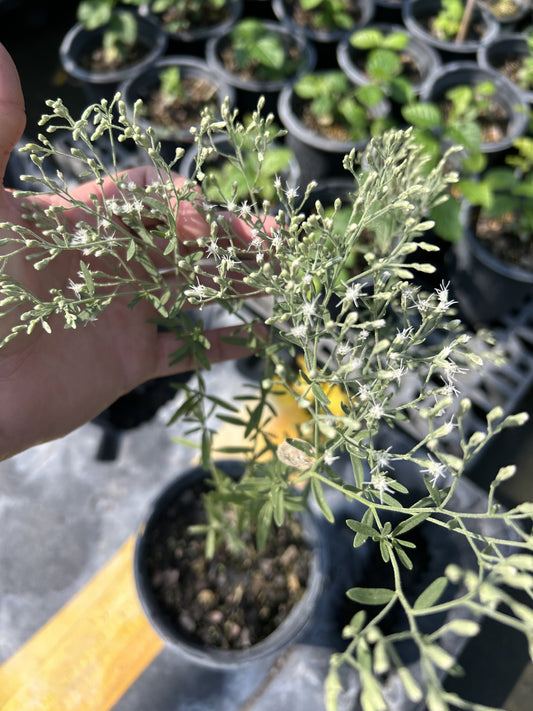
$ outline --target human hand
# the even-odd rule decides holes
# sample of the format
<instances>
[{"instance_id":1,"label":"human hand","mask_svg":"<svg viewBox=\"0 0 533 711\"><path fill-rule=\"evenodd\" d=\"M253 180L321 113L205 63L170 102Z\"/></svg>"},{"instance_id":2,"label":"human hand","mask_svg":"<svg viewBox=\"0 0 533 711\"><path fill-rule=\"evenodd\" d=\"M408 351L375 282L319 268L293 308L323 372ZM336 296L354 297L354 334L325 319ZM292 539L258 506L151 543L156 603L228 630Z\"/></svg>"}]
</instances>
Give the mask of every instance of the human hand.
<instances>
[{"instance_id":1,"label":"human hand","mask_svg":"<svg viewBox=\"0 0 533 711\"><path fill-rule=\"evenodd\" d=\"M195 365L192 356L185 356L179 363L170 365L169 356L181 346L174 334L160 331L150 320L154 315L152 307L143 300L130 309L128 296L115 298L97 319L75 329L65 329L59 315L50 335L37 328L29 335L21 334L0 350L0 459L6 458L32 445L61 436L93 418L119 397L147 380L192 369ZM7 51L0 44L0 176L4 176L9 155L22 135L25 124L24 102L17 71ZM44 270L38 272L21 252L8 259L8 273L36 294L47 294L52 287L64 289L79 270L79 254L71 250L56 259ZM205 333L211 345L206 355L212 363L249 355L249 350L223 341L235 329L217 328ZM192 203L181 203L177 219L177 232L181 240L192 240L208 233L206 224ZM22 202L1 185L0 190L0 222L24 224ZM139 167L128 171L128 180L142 186L149 185L156 176L151 167ZM234 216L227 216L233 230L243 243L251 240L251 229ZM72 194L83 202L100 189L93 183L87 183L73 190ZM0 341L10 332L18 313L0 319ZM34 198L44 207L58 198L43 194ZM114 187L111 183L102 187L105 196ZM185 179L176 175L175 182L180 186ZM9 236L5 230L0 230L0 239ZM91 266L98 267L97 260L93 258Z\"/></svg>"}]
</instances>

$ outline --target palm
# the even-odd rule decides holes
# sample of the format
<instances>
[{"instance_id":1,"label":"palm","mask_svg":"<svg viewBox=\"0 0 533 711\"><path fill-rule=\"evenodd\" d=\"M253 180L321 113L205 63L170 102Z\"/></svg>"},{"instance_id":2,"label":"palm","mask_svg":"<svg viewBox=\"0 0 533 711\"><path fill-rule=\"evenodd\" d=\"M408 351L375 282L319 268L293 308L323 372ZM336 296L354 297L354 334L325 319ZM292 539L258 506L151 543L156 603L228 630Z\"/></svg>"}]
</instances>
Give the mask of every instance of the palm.
<instances>
[{"instance_id":1,"label":"palm","mask_svg":"<svg viewBox=\"0 0 533 711\"><path fill-rule=\"evenodd\" d=\"M148 379L191 369L194 364L189 358L170 368L168 355L180 345L170 333L160 333L149 320L153 313L148 303L138 303L134 309L128 308L128 298L117 297L96 320L76 329L64 329L60 320L52 322L52 335L36 329L30 336L19 335L0 351L1 404L0 409L0 460L35 443L60 436L95 416L121 395ZM17 72L6 50L0 44L0 176L4 175L7 160L24 129L24 105ZM22 255L10 258L8 265L9 273L36 294L47 293L51 287L65 288L70 278L75 279L79 266L79 255L71 251L70 256L57 258L44 271L36 271ZM217 329L206 334L211 342L210 360L214 362L243 355L247 351L222 341L229 329ZM203 233L203 222L191 203L181 210L176 229L181 238L192 239ZM0 186L0 220L18 224L23 221L21 203L7 190ZM154 179L149 170L141 167L128 172L128 178L143 186ZM9 333L16 315L0 319L0 340ZM242 240L250 240L250 231L241 221L235 221L233 227ZM74 191L78 199L85 200L95 190L94 186L82 185ZM35 200L46 201L54 199L40 195Z\"/></svg>"}]
</instances>

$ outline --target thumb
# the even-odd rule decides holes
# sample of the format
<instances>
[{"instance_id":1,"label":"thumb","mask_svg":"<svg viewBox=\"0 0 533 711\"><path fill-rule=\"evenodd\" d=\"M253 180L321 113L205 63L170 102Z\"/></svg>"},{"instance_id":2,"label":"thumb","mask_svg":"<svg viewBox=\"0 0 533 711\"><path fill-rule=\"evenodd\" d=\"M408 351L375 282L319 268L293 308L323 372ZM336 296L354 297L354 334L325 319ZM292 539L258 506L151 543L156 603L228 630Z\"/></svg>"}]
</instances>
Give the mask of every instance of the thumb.
<instances>
[{"instance_id":1,"label":"thumb","mask_svg":"<svg viewBox=\"0 0 533 711\"><path fill-rule=\"evenodd\" d=\"M0 182L3 184L7 163L11 152L22 135L26 124L24 100L19 78L14 62L4 46L0 43Z\"/></svg>"}]
</instances>

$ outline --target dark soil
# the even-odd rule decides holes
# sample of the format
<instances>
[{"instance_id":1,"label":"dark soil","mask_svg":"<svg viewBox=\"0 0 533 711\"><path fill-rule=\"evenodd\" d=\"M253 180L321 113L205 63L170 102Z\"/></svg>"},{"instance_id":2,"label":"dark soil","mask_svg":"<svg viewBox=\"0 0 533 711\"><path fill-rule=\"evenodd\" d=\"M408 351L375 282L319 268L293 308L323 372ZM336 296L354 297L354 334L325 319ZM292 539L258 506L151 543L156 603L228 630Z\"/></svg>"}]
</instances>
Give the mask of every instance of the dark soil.
<instances>
[{"instance_id":1,"label":"dark soil","mask_svg":"<svg viewBox=\"0 0 533 711\"><path fill-rule=\"evenodd\" d=\"M298 45L294 42L286 42L284 37L282 37L285 53L285 61L283 66L279 71L271 67L264 66L256 61L250 61L243 65L237 61L236 54L229 40L222 45L220 52L220 59L225 69L230 73L246 81L273 81L292 76L297 72L302 63L302 57L300 53Z\"/></svg>"},{"instance_id":2,"label":"dark soil","mask_svg":"<svg viewBox=\"0 0 533 711\"><path fill-rule=\"evenodd\" d=\"M475 232L476 236L488 251L503 262L508 263L529 271L533 270L533 243L532 239L525 241L520 239L512 229L514 216L510 214L501 219L490 218L477 217L475 223Z\"/></svg>"},{"instance_id":3,"label":"dark soil","mask_svg":"<svg viewBox=\"0 0 533 711\"><path fill-rule=\"evenodd\" d=\"M185 77L181 80L185 95L171 100L158 89L151 91L144 101L148 117L157 125L172 130L189 130L191 126L200 124L202 110L209 106L215 110L218 105L216 98L217 86L207 79L195 77Z\"/></svg>"},{"instance_id":4,"label":"dark soil","mask_svg":"<svg viewBox=\"0 0 533 711\"><path fill-rule=\"evenodd\" d=\"M145 43L137 42L117 57L115 61L111 62L105 57L103 49L100 46L96 47L80 59L80 63L83 68L89 71L96 72L110 72L119 70L132 65L138 62L149 53L150 49Z\"/></svg>"},{"instance_id":5,"label":"dark soil","mask_svg":"<svg viewBox=\"0 0 533 711\"><path fill-rule=\"evenodd\" d=\"M504 20L515 16L523 7L517 2L513 2L513 0L488 0L487 4L492 13L499 19Z\"/></svg>"},{"instance_id":6,"label":"dark soil","mask_svg":"<svg viewBox=\"0 0 533 711\"><path fill-rule=\"evenodd\" d=\"M204 487L200 484L193 489L186 490L176 502L168 508L157 527L147 533L147 568L153 591L162 610L178 633L193 642L225 650L246 649L264 639L277 628L304 593L309 571L310 551L303 540L299 523L295 521L283 526L273 535L259 555L256 551L252 534L242 537L243 549L232 551L225 547L218 549L213 560L205 559L205 540L203 536L193 536L188 531L189 526L206 520L201 495Z\"/></svg>"},{"instance_id":7,"label":"dark soil","mask_svg":"<svg viewBox=\"0 0 533 711\"><path fill-rule=\"evenodd\" d=\"M472 21L468 29L465 37L465 41L472 42L477 42L482 39L486 31L485 25L481 22ZM420 23L428 33L436 37L439 36L434 32L433 26L436 15L435 15L424 18L420 18ZM454 40L448 40L452 42Z\"/></svg>"},{"instance_id":8,"label":"dark soil","mask_svg":"<svg viewBox=\"0 0 533 711\"><path fill-rule=\"evenodd\" d=\"M311 9L307 10L303 8L298 0L287 0L286 3L290 13L296 23L301 26L320 31L334 31L338 29L335 25L321 23L318 12ZM345 0L346 10L353 19L354 26L358 24L361 18L361 10L357 0Z\"/></svg>"},{"instance_id":9,"label":"dark soil","mask_svg":"<svg viewBox=\"0 0 533 711\"><path fill-rule=\"evenodd\" d=\"M310 108L310 101L302 100L295 96L294 107L294 113L307 129L328 139L336 141L345 142L352 140L352 135L348 129L338 121L328 122L321 122L312 112ZM370 136L370 128L367 135Z\"/></svg>"},{"instance_id":10,"label":"dark soil","mask_svg":"<svg viewBox=\"0 0 533 711\"><path fill-rule=\"evenodd\" d=\"M510 117L508 113L504 107L496 101L491 100L487 110L479 113L477 121L481 129L482 142L487 143L495 143L504 139L507 135ZM439 103L446 122L449 111L452 106L451 102L444 100Z\"/></svg>"},{"instance_id":11,"label":"dark soil","mask_svg":"<svg viewBox=\"0 0 533 711\"><path fill-rule=\"evenodd\" d=\"M170 7L165 12L158 14L163 26L171 26L169 27L177 26L181 27L188 32L213 26L223 22L231 16L227 6L219 8L210 6L206 3L202 3L201 11L197 11L188 9L179 9L175 7Z\"/></svg>"},{"instance_id":12,"label":"dark soil","mask_svg":"<svg viewBox=\"0 0 533 711\"><path fill-rule=\"evenodd\" d=\"M519 73L523 66L525 57L515 57L509 56L502 59L502 62L496 65L496 69L503 74L514 83L519 85L523 90L528 91L533 90L533 82L529 82L526 86L519 78Z\"/></svg>"}]
</instances>

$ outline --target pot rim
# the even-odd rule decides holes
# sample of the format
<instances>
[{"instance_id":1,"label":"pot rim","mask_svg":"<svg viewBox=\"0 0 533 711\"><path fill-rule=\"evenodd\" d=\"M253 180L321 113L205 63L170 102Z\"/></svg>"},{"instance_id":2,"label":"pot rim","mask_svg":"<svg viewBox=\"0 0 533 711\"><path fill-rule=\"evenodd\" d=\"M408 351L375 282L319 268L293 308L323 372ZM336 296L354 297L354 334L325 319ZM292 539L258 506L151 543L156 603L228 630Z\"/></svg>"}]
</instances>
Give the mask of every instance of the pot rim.
<instances>
[{"instance_id":1,"label":"pot rim","mask_svg":"<svg viewBox=\"0 0 533 711\"><path fill-rule=\"evenodd\" d=\"M151 503L136 537L133 562L135 583L139 599L144 612L153 628L171 649L204 666L227 669L252 663L274 655L287 645L299 638L308 627L315 607L325 585L326 571L326 544L317 522L309 512L304 512L302 519L305 537L313 553L311 559L308 585L301 599L297 602L279 627L261 642L247 649L239 650L229 650L211 649L182 637L172 626L165 623L164 615L155 603L153 595L145 580L141 563L146 532L166 503L188 484L210 475L198 465L186 470L164 487ZM222 460L216 463L227 474L238 476L238 471L234 468L242 469L244 463L239 460Z\"/></svg>"},{"instance_id":2,"label":"pot rim","mask_svg":"<svg viewBox=\"0 0 533 711\"><path fill-rule=\"evenodd\" d=\"M420 55L424 55L427 60L427 64L424 68L420 67L421 82L411 84L416 94L420 94L429 78L441 67L442 63L437 51L432 46L411 34L405 26L393 22L389 23L379 22L377 23L369 23L365 29L369 29L376 28L382 31L386 29L390 32L405 32L409 37L409 42L407 46L415 49L411 56ZM363 84L371 83L371 80L361 71L356 66L351 57L350 35L338 43L337 48L337 60L340 67L352 81Z\"/></svg>"},{"instance_id":3,"label":"pot rim","mask_svg":"<svg viewBox=\"0 0 533 711\"><path fill-rule=\"evenodd\" d=\"M197 57L185 55L167 55L157 59L138 73L125 79L118 89L126 106L130 119L133 114L132 107L139 97L131 98L130 94L137 84L144 86L143 81L148 79L152 76L156 77L160 69L173 66L179 66L186 70L185 74L191 76L201 76L212 82L221 103L224 98L228 98L231 106L235 104L235 94L233 88L225 83L222 78L213 75L205 61ZM140 115L137 120L140 125L153 126L154 130L159 137L168 140L185 140L190 143L194 140L189 128L173 130L165 128Z\"/></svg>"},{"instance_id":4,"label":"pot rim","mask_svg":"<svg viewBox=\"0 0 533 711\"><path fill-rule=\"evenodd\" d=\"M362 150L367 144L371 138L370 133L367 139L342 141L327 138L318 133L313 132L302 123L295 114L292 108L292 100L294 95L293 86L287 86L282 89L278 98L278 114L284 127L292 137L311 147L315 147L319 150L328 153L340 153L349 154L353 149ZM386 98L378 105L379 111L374 112L376 117L385 116L389 113L390 103Z\"/></svg>"},{"instance_id":5,"label":"pot rim","mask_svg":"<svg viewBox=\"0 0 533 711\"><path fill-rule=\"evenodd\" d=\"M528 124L528 106L523 94L510 80L494 69L482 67L476 62L471 60L462 60L454 62L446 63L435 71L426 82L420 96L423 101L436 101L432 96L432 92L435 86L455 74L460 78L464 73L470 71L492 82L504 100L503 105L509 113L509 127L506 136L500 140L491 143L483 142L481 146L481 153L495 153L509 149L512 145L514 140L526 132ZM469 80L465 79L451 84L445 88L467 84Z\"/></svg>"},{"instance_id":6,"label":"pot rim","mask_svg":"<svg viewBox=\"0 0 533 711\"><path fill-rule=\"evenodd\" d=\"M335 43L343 39L356 28L364 26L369 23L374 15L375 9L375 0L366 0L363 4L361 22L348 30L341 29L327 30L318 30L296 23L286 7L284 0L272 0L272 9L277 18L295 34L299 33L304 34L307 38L319 43Z\"/></svg>"},{"instance_id":7,"label":"pot rim","mask_svg":"<svg viewBox=\"0 0 533 711\"><path fill-rule=\"evenodd\" d=\"M306 73L313 70L316 63L317 52L313 46L302 33L292 33L288 27L277 21L263 20L263 24L268 30L272 30L289 37L295 42L304 58L303 66L295 73L285 78L273 80L247 80L227 70L220 59L218 50L221 44L228 39L227 33L210 38L206 45L205 55L207 64L223 77L226 82L239 89L257 92L278 92L286 85L295 81Z\"/></svg>"},{"instance_id":8,"label":"pot rim","mask_svg":"<svg viewBox=\"0 0 533 711\"><path fill-rule=\"evenodd\" d=\"M487 30L479 40L464 41L460 44L450 41L438 39L425 29L413 14L413 6L418 4L422 5L422 0L405 0L402 4L402 20L409 32L441 51L456 54L471 54L475 53L481 44L489 41L499 33L499 23L489 11L484 6L476 4L475 11L479 13ZM427 7L429 0L424 0L424 6ZM440 2L440 0L434 0L435 3Z\"/></svg>"},{"instance_id":9,"label":"pot rim","mask_svg":"<svg viewBox=\"0 0 533 711\"><path fill-rule=\"evenodd\" d=\"M139 28L139 37L142 38L142 30L153 35L148 44L149 50L140 60L124 68L105 72L94 72L83 68L78 62L73 53L76 42L80 41L84 47L92 38L96 38L103 33L104 28L98 28L94 30L86 30L81 22L75 23L65 35L60 45L59 56L64 69L69 75L83 82L95 84L105 84L123 81L132 73L136 73L149 65L163 55L167 45L167 36L160 29L154 21L147 17L136 15Z\"/></svg>"}]
</instances>

